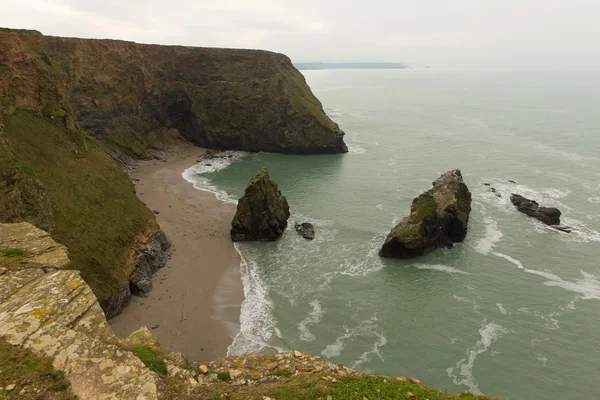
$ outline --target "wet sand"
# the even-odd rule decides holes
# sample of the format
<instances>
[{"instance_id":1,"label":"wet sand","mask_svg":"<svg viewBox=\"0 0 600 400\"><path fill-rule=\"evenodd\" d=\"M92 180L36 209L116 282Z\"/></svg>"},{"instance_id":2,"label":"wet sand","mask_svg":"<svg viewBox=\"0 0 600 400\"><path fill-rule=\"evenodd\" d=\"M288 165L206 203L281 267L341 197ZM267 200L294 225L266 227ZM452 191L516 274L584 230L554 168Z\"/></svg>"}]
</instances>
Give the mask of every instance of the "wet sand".
<instances>
[{"instance_id":1,"label":"wet sand","mask_svg":"<svg viewBox=\"0 0 600 400\"><path fill-rule=\"evenodd\" d=\"M212 193L198 190L181 176L182 172L196 163L206 150L189 145L182 145L162 155L166 161L158 160L146 161L140 164L133 176L138 196L151 209L159 212L156 216L158 223L172 241L172 257L164 268L158 271L153 281L154 287L147 297L132 296L131 303L123 312L108 323L119 337L124 337L144 325L155 328L151 331L158 336L162 345L183 354L192 361L205 362L224 356L235 335L239 332L240 307L243 300L243 289L240 274L240 258L229 237L230 224L235 212L235 205L220 202Z\"/></svg>"}]
</instances>

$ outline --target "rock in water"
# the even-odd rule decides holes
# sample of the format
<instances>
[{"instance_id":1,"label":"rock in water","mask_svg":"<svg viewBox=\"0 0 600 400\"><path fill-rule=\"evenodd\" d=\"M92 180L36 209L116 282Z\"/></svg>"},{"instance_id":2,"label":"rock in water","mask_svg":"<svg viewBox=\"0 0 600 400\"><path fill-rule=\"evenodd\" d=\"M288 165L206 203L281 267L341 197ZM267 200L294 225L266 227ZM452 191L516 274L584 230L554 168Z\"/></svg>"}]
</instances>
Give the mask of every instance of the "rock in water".
<instances>
[{"instance_id":1,"label":"rock in water","mask_svg":"<svg viewBox=\"0 0 600 400\"><path fill-rule=\"evenodd\" d=\"M540 207L538 203L534 201L513 193L510 198L511 202L516 206L519 211L531 217L533 217L548 225L560 225L560 220L561 212L556 208Z\"/></svg>"},{"instance_id":2,"label":"rock in water","mask_svg":"<svg viewBox=\"0 0 600 400\"><path fill-rule=\"evenodd\" d=\"M446 247L452 247L453 243L463 241L467 233L467 226L471 205L471 194L463 181L460 170L454 170L441 175L433 184L433 188L425 192L413 200L410 215L402 220L390 233L386 239L379 253L382 257L411 258L425 254L437 248Z\"/></svg>"},{"instance_id":3,"label":"rock in water","mask_svg":"<svg viewBox=\"0 0 600 400\"><path fill-rule=\"evenodd\" d=\"M300 224L298 223L295 224L295 229L298 234L306 239L311 240L313 240L315 235L314 228L314 227L311 223L305 222Z\"/></svg>"},{"instance_id":4,"label":"rock in water","mask_svg":"<svg viewBox=\"0 0 600 400\"><path fill-rule=\"evenodd\" d=\"M270 179L267 168L262 168L258 174L250 181L245 190L244 196L239 200L236 213L232 222L231 238L234 242L245 241L273 241L281 236L287 225L287 221L290 215L287 199L281 193L276 182Z\"/></svg>"}]
</instances>

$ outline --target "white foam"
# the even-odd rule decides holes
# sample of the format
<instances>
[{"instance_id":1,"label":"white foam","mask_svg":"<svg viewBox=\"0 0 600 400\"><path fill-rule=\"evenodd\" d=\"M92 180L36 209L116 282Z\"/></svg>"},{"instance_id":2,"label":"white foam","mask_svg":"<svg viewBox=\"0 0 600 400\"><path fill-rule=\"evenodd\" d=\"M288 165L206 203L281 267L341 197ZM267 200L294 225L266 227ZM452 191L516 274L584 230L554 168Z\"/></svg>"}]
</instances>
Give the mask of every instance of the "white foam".
<instances>
[{"instance_id":1,"label":"white foam","mask_svg":"<svg viewBox=\"0 0 600 400\"><path fill-rule=\"evenodd\" d=\"M269 340L279 337L276 327L276 323L273 313L273 305L268 295L268 290L259 273L257 266L252 262L248 263L244 258L239 250L240 244L236 243L235 247L241 258L241 271L243 287L245 298L242 304L240 314L240 331L235 337L232 343L228 348L227 355L240 355L248 353L258 353L269 347L278 348L268 343Z\"/></svg>"},{"instance_id":2,"label":"white foam","mask_svg":"<svg viewBox=\"0 0 600 400\"><path fill-rule=\"evenodd\" d=\"M298 325L298 329L300 330L300 340L307 341L314 341L315 337L313 333L308 329L308 326L316 324L320 322L325 313L325 311L322 307L321 303L317 300L314 300L309 303L312 307L312 310L306 318L301 321Z\"/></svg>"},{"instance_id":3,"label":"white foam","mask_svg":"<svg viewBox=\"0 0 600 400\"><path fill-rule=\"evenodd\" d=\"M487 351L493 343L509 331L494 322L491 322L484 325L478 330L481 338L473 347L467 349L466 358L461 359L454 368L448 368L446 371L449 377L453 379L454 384L466 386L470 392L476 395L481 395L478 384L473 375L473 369L477 356Z\"/></svg>"},{"instance_id":4,"label":"white foam","mask_svg":"<svg viewBox=\"0 0 600 400\"><path fill-rule=\"evenodd\" d=\"M187 181L193 184L194 188L213 193L220 201L231 203L237 203L237 200L226 192L220 189L211 183L211 180L204 175L209 173L213 173L225 169L233 163L240 161L247 157L249 153L238 151L222 151L217 157L203 160L191 167L187 169L182 173L182 177Z\"/></svg>"},{"instance_id":5,"label":"white foam","mask_svg":"<svg viewBox=\"0 0 600 400\"><path fill-rule=\"evenodd\" d=\"M325 349L321 353L321 355L327 358L331 358L334 357L339 356L345 347L348 341L351 339L355 332L350 330L346 327L344 327L345 333L337 338L332 344L327 345Z\"/></svg>"},{"instance_id":6,"label":"white foam","mask_svg":"<svg viewBox=\"0 0 600 400\"><path fill-rule=\"evenodd\" d=\"M356 369L363 364L369 361L372 356L377 356L382 362L386 362L385 361L381 354L379 349L387 344L387 338L383 335L379 333L374 334L378 337L370 350L366 351L352 364L352 368Z\"/></svg>"},{"instance_id":7,"label":"white foam","mask_svg":"<svg viewBox=\"0 0 600 400\"><path fill-rule=\"evenodd\" d=\"M322 350L321 355L327 358L336 357L340 355L349 342L353 341L357 336L370 337L374 335L378 337L380 342L383 335L377 332L377 316L375 315L370 318L362 321L352 328L344 326L344 334L335 339L333 343L326 346L325 350ZM385 343L379 345L378 347L384 346L388 339L385 339Z\"/></svg>"},{"instance_id":8,"label":"white foam","mask_svg":"<svg viewBox=\"0 0 600 400\"><path fill-rule=\"evenodd\" d=\"M600 204L600 197L595 197L593 198L588 198L588 200L587 201L594 204Z\"/></svg>"},{"instance_id":9,"label":"white foam","mask_svg":"<svg viewBox=\"0 0 600 400\"><path fill-rule=\"evenodd\" d=\"M545 367L548 359L543 354L538 353L536 356L537 360L541 362Z\"/></svg>"},{"instance_id":10,"label":"white foam","mask_svg":"<svg viewBox=\"0 0 600 400\"><path fill-rule=\"evenodd\" d=\"M434 265L426 264L419 264L421 263L412 265L414 267L420 270L431 270L444 272L462 274L466 274L468 275L469 273L450 266L445 265L441 264L432 264Z\"/></svg>"},{"instance_id":11,"label":"white foam","mask_svg":"<svg viewBox=\"0 0 600 400\"><path fill-rule=\"evenodd\" d=\"M491 254L497 257L505 259L520 269L527 273L539 276L548 279L544 284L548 286L556 286L580 294L583 299L600 299L600 283L595 275L581 271L583 278L572 281L567 281L549 271L543 271L527 268L518 260L506 254L499 252L493 250L503 236L497 226L497 223L487 216L483 219L486 225L486 236L478 241L475 247L476 250L485 255ZM600 233L596 232L584 231L588 235L587 240L600 240ZM569 224L574 221L566 219L564 223Z\"/></svg>"},{"instance_id":12,"label":"white foam","mask_svg":"<svg viewBox=\"0 0 600 400\"><path fill-rule=\"evenodd\" d=\"M495 246L497 242L499 242L503 236L502 232L499 229L497 223L493 219L488 216L485 216L484 220L486 232L484 237L478 240L475 246L475 250L485 255L489 254Z\"/></svg>"},{"instance_id":13,"label":"white foam","mask_svg":"<svg viewBox=\"0 0 600 400\"><path fill-rule=\"evenodd\" d=\"M510 313L505 309L501 303L496 303L496 305L501 313L501 314L506 315L510 315Z\"/></svg>"},{"instance_id":14,"label":"white foam","mask_svg":"<svg viewBox=\"0 0 600 400\"><path fill-rule=\"evenodd\" d=\"M348 149L348 153L351 154L357 155L366 153L367 150L363 147L359 145L355 144L349 144L347 145Z\"/></svg>"}]
</instances>

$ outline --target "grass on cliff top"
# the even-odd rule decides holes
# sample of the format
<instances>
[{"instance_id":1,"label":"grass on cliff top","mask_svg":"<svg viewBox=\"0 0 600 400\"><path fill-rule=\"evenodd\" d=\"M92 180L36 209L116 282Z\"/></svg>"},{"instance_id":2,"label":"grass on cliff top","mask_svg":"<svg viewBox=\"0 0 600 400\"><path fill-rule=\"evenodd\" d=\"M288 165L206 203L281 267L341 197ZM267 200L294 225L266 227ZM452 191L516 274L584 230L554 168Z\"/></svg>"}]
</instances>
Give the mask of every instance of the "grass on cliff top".
<instances>
[{"instance_id":1,"label":"grass on cliff top","mask_svg":"<svg viewBox=\"0 0 600 400\"><path fill-rule=\"evenodd\" d=\"M51 234L56 241L67 246L72 268L80 270L84 279L92 288L103 305L117 290L126 286L133 267L130 255L137 236L156 227L154 216L135 195L133 185L127 177L93 139L80 132L73 132L54 124L50 119L28 112L21 111L5 118L5 132L6 144L18 160L18 164L41 182L50 199L54 224Z\"/></svg>"},{"instance_id":2,"label":"grass on cliff top","mask_svg":"<svg viewBox=\"0 0 600 400\"><path fill-rule=\"evenodd\" d=\"M5 257L18 257L23 255L23 250L19 248L3 248L5 249L0 249L0 255L4 256Z\"/></svg>"},{"instance_id":3,"label":"grass on cliff top","mask_svg":"<svg viewBox=\"0 0 600 400\"><path fill-rule=\"evenodd\" d=\"M150 347L144 346L137 347L133 347L132 351L144 364L147 367L152 371L156 372L163 375L167 375L167 370L166 366L164 362Z\"/></svg>"},{"instance_id":4,"label":"grass on cliff top","mask_svg":"<svg viewBox=\"0 0 600 400\"><path fill-rule=\"evenodd\" d=\"M470 393L452 394L397 380L390 378L369 376L340 378L340 382L332 383L321 379L321 375L306 375L300 374L280 383L255 385L251 386L236 386L224 384L207 387L203 398L228 398L234 400L262 400L266 397L282 400L307 400L326 399L328 395L334 400L362 400L366 398L370 400L406 400L411 398L406 394L413 393L414 399L423 400L494 400L490 397L474 395Z\"/></svg>"},{"instance_id":5,"label":"grass on cliff top","mask_svg":"<svg viewBox=\"0 0 600 400\"><path fill-rule=\"evenodd\" d=\"M26 400L33 399L60 400L75 399L69 387L69 382L65 379L63 371L55 370L50 359L37 356L27 349L10 344L0 337L0 399L22 399Z\"/></svg>"}]
</instances>

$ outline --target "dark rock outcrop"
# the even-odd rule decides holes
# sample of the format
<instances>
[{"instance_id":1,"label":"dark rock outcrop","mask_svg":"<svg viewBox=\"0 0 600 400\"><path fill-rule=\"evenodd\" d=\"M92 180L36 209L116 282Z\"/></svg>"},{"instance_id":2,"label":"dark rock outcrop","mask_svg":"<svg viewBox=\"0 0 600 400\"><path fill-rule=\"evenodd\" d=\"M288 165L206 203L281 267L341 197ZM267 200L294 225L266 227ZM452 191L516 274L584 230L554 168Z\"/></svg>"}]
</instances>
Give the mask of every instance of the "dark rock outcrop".
<instances>
[{"instance_id":1,"label":"dark rock outcrop","mask_svg":"<svg viewBox=\"0 0 600 400\"><path fill-rule=\"evenodd\" d=\"M270 179L267 168L262 168L258 174L252 178L245 190L244 196L238 201L237 210L232 222L231 237L233 242L248 241L273 241L280 237L287 226L287 221L290 215L287 199L281 193L276 182Z\"/></svg>"},{"instance_id":2,"label":"dark rock outcrop","mask_svg":"<svg viewBox=\"0 0 600 400\"><path fill-rule=\"evenodd\" d=\"M171 244L170 241L164 232L160 231L155 235L144 245L142 245L138 248L135 269L130 279L130 289L132 294L144 296L152 290L152 278L156 271L164 266L168 260L168 250Z\"/></svg>"},{"instance_id":3,"label":"dark rock outcrop","mask_svg":"<svg viewBox=\"0 0 600 400\"><path fill-rule=\"evenodd\" d=\"M547 225L560 225L560 220L561 212L557 208L545 207L540 207L538 202L526 198L518 194L513 193L510 198L511 202L517 207L517 210L529 216L537 219Z\"/></svg>"},{"instance_id":4,"label":"dark rock outcrop","mask_svg":"<svg viewBox=\"0 0 600 400\"><path fill-rule=\"evenodd\" d=\"M303 223L296 223L295 225L295 229L298 234L304 238L308 240L313 240L315 235L314 228L314 227L311 223L305 222Z\"/></svg>"},{"instance_id":5,"label":"dark rock outcrop","mask_svg":"<svg viewBox=\"0 0 600 400\"><path fill-rule=\"evenodd\" d=\"M379 253L382 257L411 258L425 254L437 248L446 247L452 247L454 242L461 242L466 237L468 220L471 209L471 194L463 181L460 170L454 170L441 175L433 184L433 188L425 192L413 200L410 215L402 220L388 235Z\"/></svg>"}]
</instances>

